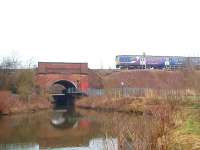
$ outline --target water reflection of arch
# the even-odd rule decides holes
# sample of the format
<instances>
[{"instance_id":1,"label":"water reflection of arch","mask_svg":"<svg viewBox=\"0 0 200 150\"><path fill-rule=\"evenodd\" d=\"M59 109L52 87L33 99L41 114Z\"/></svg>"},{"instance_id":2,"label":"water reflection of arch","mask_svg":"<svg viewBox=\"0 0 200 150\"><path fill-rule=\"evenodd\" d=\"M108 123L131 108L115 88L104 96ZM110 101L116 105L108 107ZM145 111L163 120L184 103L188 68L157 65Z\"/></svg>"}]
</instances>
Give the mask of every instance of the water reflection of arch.
<instances>
[{"instance_id":1,"label":"water reflection of arch","mask_svg":"<svg viewBox=\"0 0 200 150\"><path fill-rule=\"evenodd\" d=\"M73 128L77 123L79 114L78 114L73 110L54 110L51 118L51 123L54 127L59 128Z\"/></svg>"},{"instance_id":2,"label":"water reflection of arch","mask_svg":"<svg viewBox=\"0 0 200 150\"><path fill-rule=\"evenodd\" d=\"M81 128L83 129L90 128L92 124L92 121L87 119L88 118L82 118L82 115L74 110L75 109L70 109L72 110L54 110L51 118L51 124L56 128L64 129L69 128Z\"/></svg>"}]
</instances>

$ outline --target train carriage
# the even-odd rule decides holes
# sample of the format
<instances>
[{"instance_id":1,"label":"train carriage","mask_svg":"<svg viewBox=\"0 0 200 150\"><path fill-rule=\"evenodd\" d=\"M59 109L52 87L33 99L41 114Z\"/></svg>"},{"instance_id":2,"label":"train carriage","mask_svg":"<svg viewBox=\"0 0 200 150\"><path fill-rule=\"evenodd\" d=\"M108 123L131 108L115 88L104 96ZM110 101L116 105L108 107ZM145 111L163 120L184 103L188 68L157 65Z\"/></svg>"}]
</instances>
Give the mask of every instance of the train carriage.
<instances>
[{"instance_id":1,"label":"train carriage","mask_svg":"<svg viewBox=\"0 0 200 150\"><path fill-rule=\"evenodd\" d=\"M192 57L174 56L154 56L146 55L148 56L138 55L120 55L116 56L116 68L125 69L142 69L146 68L151 69L149 68L162 69L168 68L172 69L176 69L188 67L192 67L200 69L200 57Z\"/></svg>"}]
</instances>

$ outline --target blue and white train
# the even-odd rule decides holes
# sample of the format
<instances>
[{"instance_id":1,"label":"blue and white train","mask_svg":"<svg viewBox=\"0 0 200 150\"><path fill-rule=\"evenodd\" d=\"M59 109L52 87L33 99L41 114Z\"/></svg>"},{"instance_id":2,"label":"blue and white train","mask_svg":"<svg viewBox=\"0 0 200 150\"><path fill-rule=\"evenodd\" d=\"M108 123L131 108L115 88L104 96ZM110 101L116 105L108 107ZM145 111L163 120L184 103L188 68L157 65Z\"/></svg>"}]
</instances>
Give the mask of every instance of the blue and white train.
<instances>
[{"instance_id":1,"label":"blue and white train","mask_svg":"<svg viewBox=\"0 0 200 150\"><path fill-rule=\"evenodd\" d=\"M174 56L157 56L145 55L147 56L139 55L118 55L115 60L116 62L116 68L125 69L145 69L143 68L152 69L150 68L159 69L166 69L164 68L173 69L178 69L188 67L192 67L198 69L200 69L200 57L192 57Z\"/></svg>"}]
</instances>

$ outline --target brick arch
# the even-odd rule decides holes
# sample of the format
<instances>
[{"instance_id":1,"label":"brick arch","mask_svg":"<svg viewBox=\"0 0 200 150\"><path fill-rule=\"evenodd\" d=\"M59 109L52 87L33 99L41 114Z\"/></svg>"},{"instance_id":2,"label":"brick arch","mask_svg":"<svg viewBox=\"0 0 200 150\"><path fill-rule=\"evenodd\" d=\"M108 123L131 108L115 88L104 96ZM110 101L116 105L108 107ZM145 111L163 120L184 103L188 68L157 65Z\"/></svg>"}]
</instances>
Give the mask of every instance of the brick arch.
<instances>
[{"instance_id":1,"label":"brick arch","mask_svg":"<svg viewBox=\"0 0 200 150\"><path fill-rule=\"evenodd\" d=\"M49 80L46 84L46 88L50 88L51 86L57 82L62 81L70 82L71 83L77 88L78 88L78 86L75 80L70 79L72 78L67 78L59 77L58 78Z\"/></svg>"},{"instance_id":2,"label":"brick arch","mask_svg":"<svg viewBox=\"0 0 200 150\"><path fill-rule=\"evenodd\" d=\"M73 76L66 76L58 74L50 74L46 75L37 75L37 82L39 85L48 89L50 87L55 83L62 80L65 81L71 82L71 83L75 85L75 87L78 87L76 81L78 79L71 77Z\"/></svg>"},{"instance_id":3,"label":"brick arch","mask_svg":"<svg viewBox=\"0 0 200 150\"><path fill-rule=\"evenodd\" d=\"M76 90L78 88L76 84L68 80L59 80L54 82L48 87L48 91L52 94L53 93L60 93L60 94L64 92L65 91L72 90Z\"/></svg>"},{"instance_id":4,"label":"brick arch","mask_svg":"<svg viewBox=\"0 0 200 150\"><path fill-rule=\"evenodd\" d=\"M89 88L88 77L88 70L87 63L58 63L48 62L44 62L42 63L38 63L38 72L36 77L36 81L39 86L44 88L47 89L54 83L61 80L65 80L70 82L74 84L75 86L81 90L86 90Z\"/></svg>"},{"instance_id":5,"label":"brick arch","mask_svg":"<svg viewBox=\"0 0 200 150\"><path fill-rule=\"evenodd\" d=\"M64 79L59 79L61 80L53 81L54 82L50 85L57 84L61 84L58 82L63 82L61 81L65 82L68 82L72 84L75 88L78 88L77 84L73 81L68 80Z\"/></svg>"}]
</instances>

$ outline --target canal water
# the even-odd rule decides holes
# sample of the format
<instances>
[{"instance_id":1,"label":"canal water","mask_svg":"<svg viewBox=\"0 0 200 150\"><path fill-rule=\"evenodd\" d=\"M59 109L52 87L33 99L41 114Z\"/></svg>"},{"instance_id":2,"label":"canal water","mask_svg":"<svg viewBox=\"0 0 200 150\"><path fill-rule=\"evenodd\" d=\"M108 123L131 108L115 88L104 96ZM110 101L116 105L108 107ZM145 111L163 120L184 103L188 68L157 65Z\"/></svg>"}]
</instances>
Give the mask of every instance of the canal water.
<instances>
[{"instance_id":1,"label":"canal water","mask_svg":"<svg viewBox=\"0 0 200 150\"><path fill-rule=\"evenodd\" d=\"M53 110L35 112L35 113L20 114L8 116L2 116L0 119L0 150L37 150L41 149L58 150L102 150L106 149L113 150L118 150L118 141L114 133L110 132L109 121L117 114L113 113L99 112L77 109L66 110L68 109L55 109Z\"/></svg>"}]
</instances>

